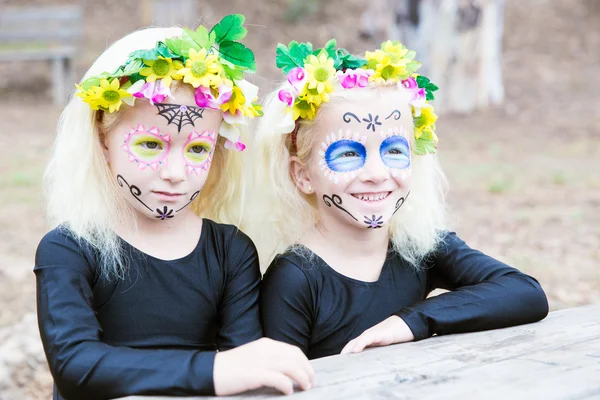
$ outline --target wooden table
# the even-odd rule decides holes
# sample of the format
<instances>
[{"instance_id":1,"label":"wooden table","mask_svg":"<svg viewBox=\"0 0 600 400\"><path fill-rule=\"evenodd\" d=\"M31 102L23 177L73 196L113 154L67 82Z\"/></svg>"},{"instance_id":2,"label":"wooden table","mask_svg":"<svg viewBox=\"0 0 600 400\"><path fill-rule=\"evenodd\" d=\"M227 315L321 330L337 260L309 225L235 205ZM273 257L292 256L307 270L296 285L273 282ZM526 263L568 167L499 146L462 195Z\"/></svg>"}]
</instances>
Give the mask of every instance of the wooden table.
<instances>
[{"instance_id":1,"label":"wooden table","mask_svg":"<svg viewBox=\"0 0 600 400\"><path fill-rule=\"evenodd\" d=\"M317 386L311 390L294 394L292 399L420 399L600 399L600 305L592 305L553 312L544 320L538 323L491 331L435 337L418 342L371 349L359 354L328 357L312 361L317 375ZM284 398L264 390L228 398L235 400ZM126 400L166 400L172 397L151 397L129 396ZM200 397L188 397L185 399L200 399Z\"/></svg>"}]
</instances>

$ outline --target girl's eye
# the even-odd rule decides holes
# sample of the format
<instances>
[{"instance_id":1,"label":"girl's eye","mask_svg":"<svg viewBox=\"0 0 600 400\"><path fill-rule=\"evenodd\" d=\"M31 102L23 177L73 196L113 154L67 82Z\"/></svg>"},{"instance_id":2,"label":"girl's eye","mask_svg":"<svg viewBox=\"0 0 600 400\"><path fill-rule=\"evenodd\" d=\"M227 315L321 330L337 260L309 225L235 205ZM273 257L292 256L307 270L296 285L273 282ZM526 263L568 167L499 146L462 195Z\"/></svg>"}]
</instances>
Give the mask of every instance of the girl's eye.
<instances>
[{"instance_id":1,"label":"girl's eye","mask_svg":"<svg viewBox=\"0 0 600 400\"><path fill-rule=\"evenodd\" d=\"M140 144L141 147L154 150L155 149L162 149L162 147L160 143L152 141L145 141L141 143Z\"/></svg>"},{"instance_id":2,"label":"girl's eye","mask_svg":"<svg viewBox=\"0 0 600 400\"><path fill-rule=\"evenodd\" d=\"M338 157L357 157L359 156L357 152L353 151L348 151L343 153Z\"/></svg>"},{"instance_id":3,"label":"girl's eye","mask_svg":"<svg viewBox=\"0 0 600 400\"><path fill-rule=\"evenodd\" d=\"M387 152L390 154L395 155L399 155L403 154L402 150L398 149L392 149Z\"/></svg>"},{"instance_id":4,"label":"girl's eye","mask_svg":"<svg viewBox=\"0 0 600 400\"><path fill-rule=\"evenodd\" d=\"M195 154L201 154L207 150L204 146L198 145L194 145L196 146L191 146L188 151Z\"/></svg>"}]
</instances>

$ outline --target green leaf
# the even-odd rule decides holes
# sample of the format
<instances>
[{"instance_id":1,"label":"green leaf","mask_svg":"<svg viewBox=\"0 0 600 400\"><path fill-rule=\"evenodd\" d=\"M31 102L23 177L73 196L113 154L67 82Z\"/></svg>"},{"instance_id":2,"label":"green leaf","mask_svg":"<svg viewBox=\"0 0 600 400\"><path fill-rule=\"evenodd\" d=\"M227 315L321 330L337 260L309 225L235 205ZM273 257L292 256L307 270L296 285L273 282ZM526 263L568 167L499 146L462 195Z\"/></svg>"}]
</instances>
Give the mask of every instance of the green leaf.
<instances>
[{"instance_id":1,"label":"green leaf","mask_svg":"<svg viewBox=\"0 0 600 400\"><path fill-rule=\"evenodd\" d=\"M409 51L405 54L404 58L410 59L414 59L416 55L416 51L412 50Z\"/></svg>"},{"instance_id":2,"label":"green leaf","mask_svg":"<svg viewBox=\"0 0 600 400\"><path fill-rule=\"evenodd\" d=\"M93 86L99 86L102 78L98 76L96 77L92 77L87 79L81 83L81 87L86 91L90 89Z\"/></svg>"},{"instance_id":3,"label":"green leaf","mask_svg":"<svg viewBox=\"0 0 600 400\"><path fill-rule=\"evenodd\" d=\"M156 48L155 49L145 50L137 50L129 54L129 59L138 59L157 60L159 55L159 54Z\"/></svg>"},{"instance_id":4,"label":"green leaf","mask_svg":"<svg viewBox=\"0 0 600 400\"><path fill-rule=\"evenodd\" d=\"M198 51L200 50L199 45L194 42L191 38L184 35L180 38L172 38L166 39L166 45L170 51L174 53L179 56L188 57L189 50L192 48Z\"/></svg>"},{"instance_id":5,"label":"green leaf","mask_svg":"<svg viewBox=\"0 0 600 400\"><path fill-rule=\"evenodd\" d=\"M112 75L114 76L129 76L135 73L139 73L139 71L145 67L145 65L142 60L138 59L135 60L130 62L126 64L122 70L122 72L115 74Z\"/></svg>"},{"instance_id":6,"label":"green leaf","mask_svg":"<svg viewBox=\"0 0 600 400\"><path fill-rule=\"evenodd\" d=\"M229 65L227 64L229 63L222 63L222 65L226 75L231 79L236 80L240 80L244 78L244 71L241 69L236 69L234 65L233 67ZM225 61L227 60L222 60Z\"/></svg>"},{"instance_id":7,"label":"green leaf","mask_svg":"<svg viewBox=\"0 0 600 400\"><path fill-rule=\"evenodd\" d=\"M157 47L157 51L159 55L165 58L174 59L179 58L180 56L174 53L169 49L165 43L161 42L159 42Z\"/></svg>"},{"instance_id":8,"label":"green leaf","mask_svg":"<svg viewBox=\"0 0 600 400\"><path fill-rule=\"evenodd\" d=\"M211 29L211 36L214 31L214 41L219 44L226 41L235 41L243 39L247 34L247 29L243 27L246 18L240 14L227 15L216 25Z\"/></svg>"},{"instance_id":9,"label":"green leaf","mask_svg":"<svg viewBox=\"0 0 600 400\"><path fill-rule=\"evenodd\" d=\"M434 141L429 139L426 139L420 138L415 140L415 149L414 147L415 154L420 155L424 155L429 153L431 154L435 153L436 149L436 145Z\"/></svg>"},{"instance_id":10,"label":"green leaf","mask_svg":"<svg viewBox=\"0 0 600 400\"><path fill-rule=\"evenodd\" d=\"M277 67L282 69L285 74L297 67L304 67L304 61L312 52L312 43L299 43L295 41L291 41L288 47L280 43L277 45L276 56L276 63Z\"/></svg>"},{"instance_id":11,"label":"green leaf","mask_svg":"<svg viewBox=\"0 0 600 400\"><path fill-rule=\"evenodd\" d=\"M191 38L199 47L207 49L211 47L214 41L211 41L210 37L215 35L210 35L204 26L199 26L196 31L193 31L188 29L184 29L184 31L190 39Z\"/></svg>"},{"instance_id":12,"label":"green leaf","mask_svg":"<svg viewBox=\"0 0 600 400\"><path fill-rule=\"evenodd\" d=\"M420 88L426 88L426 87L430 82L430 80L424 76L420 75L416 78L417 83Z\"/></svg>"},{"instance_id":13,"label":"green leaf","mask_svg":"<svg viewBox=\"0 0 600 400\"><path fill-rule=\"evenodd\" d=\"M355 69L360 68L366 64L367 60L363 58L359 58L354 56L344 49L338 49L337 53L341 60L341 65L335 69Z\"/></svg>"},{"instance_id":14,"label":"green leaf","mask_svg":"<svg viewBox=\"0 0 600 400\"><path fill-rule=\"evenodd\" d=\"M253 52L241 43L232 41L224 41L219 44L219 52L222 58L232 63L237 66L240 66L246 68L251 72L255 72L256 68L255 59Z\"/></svg>"}]
</instances>

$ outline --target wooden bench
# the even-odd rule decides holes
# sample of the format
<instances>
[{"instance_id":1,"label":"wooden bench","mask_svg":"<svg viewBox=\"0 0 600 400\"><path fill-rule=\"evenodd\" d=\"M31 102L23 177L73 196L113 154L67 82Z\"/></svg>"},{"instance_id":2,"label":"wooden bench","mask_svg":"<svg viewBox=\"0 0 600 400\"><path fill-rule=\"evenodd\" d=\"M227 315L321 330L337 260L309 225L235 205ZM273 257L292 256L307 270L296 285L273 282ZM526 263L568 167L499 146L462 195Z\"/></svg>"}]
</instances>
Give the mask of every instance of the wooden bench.
<instances>
[{"instance_id":1,"label":"wooden bench","mask_svg":"<svg viewBox=\"0 0 600 400\"><path fill-rule=\"evenodd\" d=\"M82 27L83 11L80 6L58 6L54 6L22 8L24 7L4 8L0 9L0 62L29 61L49 61L51 65L51 77L53 88L53 99L55 104L63 104L66 99L66 95L75 82L74 69L74 60L77 53L78 43L82 35Z\"/></svg>"},{"instance_id":2,"label":"wooden bench","mask_svg":"<svg viewBox=\"0 0 600 400\"><path fill-rule=\"evenodd\" d=\"M317 386L309 391L295 393L292 399L359 399L363 400L390 399L512 399L600 399L600 304L552 312L546 319L538 323L491 331L434 337L421 341L371 349L359 354L328 357L311 361L317 374ZM263 390L228 398L242 400L282 398L271 391ZM128 396L126 400L167 400L173 397ZM188 397L185 399L202 399L199 397Z\"/></svg>"}]
</instances>

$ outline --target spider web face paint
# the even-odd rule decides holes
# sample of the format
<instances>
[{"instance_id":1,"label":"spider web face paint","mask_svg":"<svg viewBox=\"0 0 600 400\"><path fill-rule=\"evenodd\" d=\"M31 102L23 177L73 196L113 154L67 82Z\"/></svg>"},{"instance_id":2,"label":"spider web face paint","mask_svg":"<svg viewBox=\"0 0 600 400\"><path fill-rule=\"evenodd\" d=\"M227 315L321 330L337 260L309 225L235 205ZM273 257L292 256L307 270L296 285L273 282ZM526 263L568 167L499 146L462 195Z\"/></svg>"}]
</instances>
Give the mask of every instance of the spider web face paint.
<instances>
[{"instance_id":1,"label":"spider web face paint","mask_svg":"<svg viewBox=\"0 0 600 400\"><path fill-rule=\"evenodd\" d=\"M203 171L208 171L211 164L215 146L217 134L213 131L205 130L200 134L193 130L188 137L188 139L183 148L183 156L185 161L188 174L194 174L199 175Z\"/></svg>"},{"instance_id":2,"label":"spider web face paint","mask_svg":"<svg viewBox=\"0 0 600 400\"><path fill-rule=\"evenodd\" d=\"M180 133L183 126L190 125L194 126L195 121L200 118L203 118L203 113L205 109L193 106L173 104L157 104L154 104L158 111L157 114L164 117L167 121L168 125L172 124L176 125L179 133Z\"/></svg>"},{"instance_id":3,"label":"spider web face paint","mask_svg":"<svg viewBox=\"0 0 600 400\"><path fill-rule=\"evenodd\" d=\"M348 129L345 133L340 129L337 135L333 132L326 136L326 141L321 143L322 149L318 152L321 158L319 165L325 176L335 183L338 184L341 175L347 183L350 179L355 178L360 169L364 166L367 157L365 145L366 141L366 136L359 137L358 133L353 133Z\"/></svg>"},{"instance_id":4,"label":"spider web face paint","mask_svg":"<svg viewBox=\"0 0 600 400\"><path fill-rule=\"evenodd\" d=\"M166 165L170 144L170 139L169 135L163 135L155 126L147 130L143 125L139 124L135 129L132 128L129 132L124 134L124 141L121 147L128 155L129 161L137 163L139 170L150 168L155 171L160 165Z\"/></svg>"},{"instance_id":5,"label":"spider web face paint","mask_svg":"<svg viewBox=\"0 0 600 400\"><path fill-rule=\"evenodd\" d=\"M394 177L398 176L399 171L407 169L411 164L410 146L406 138L402 134L405 130L396 128L388 128L387 131L381 131L381 135L383 139L379 151L383 162L388 168Z\"/></svg>"}]
</instances>

